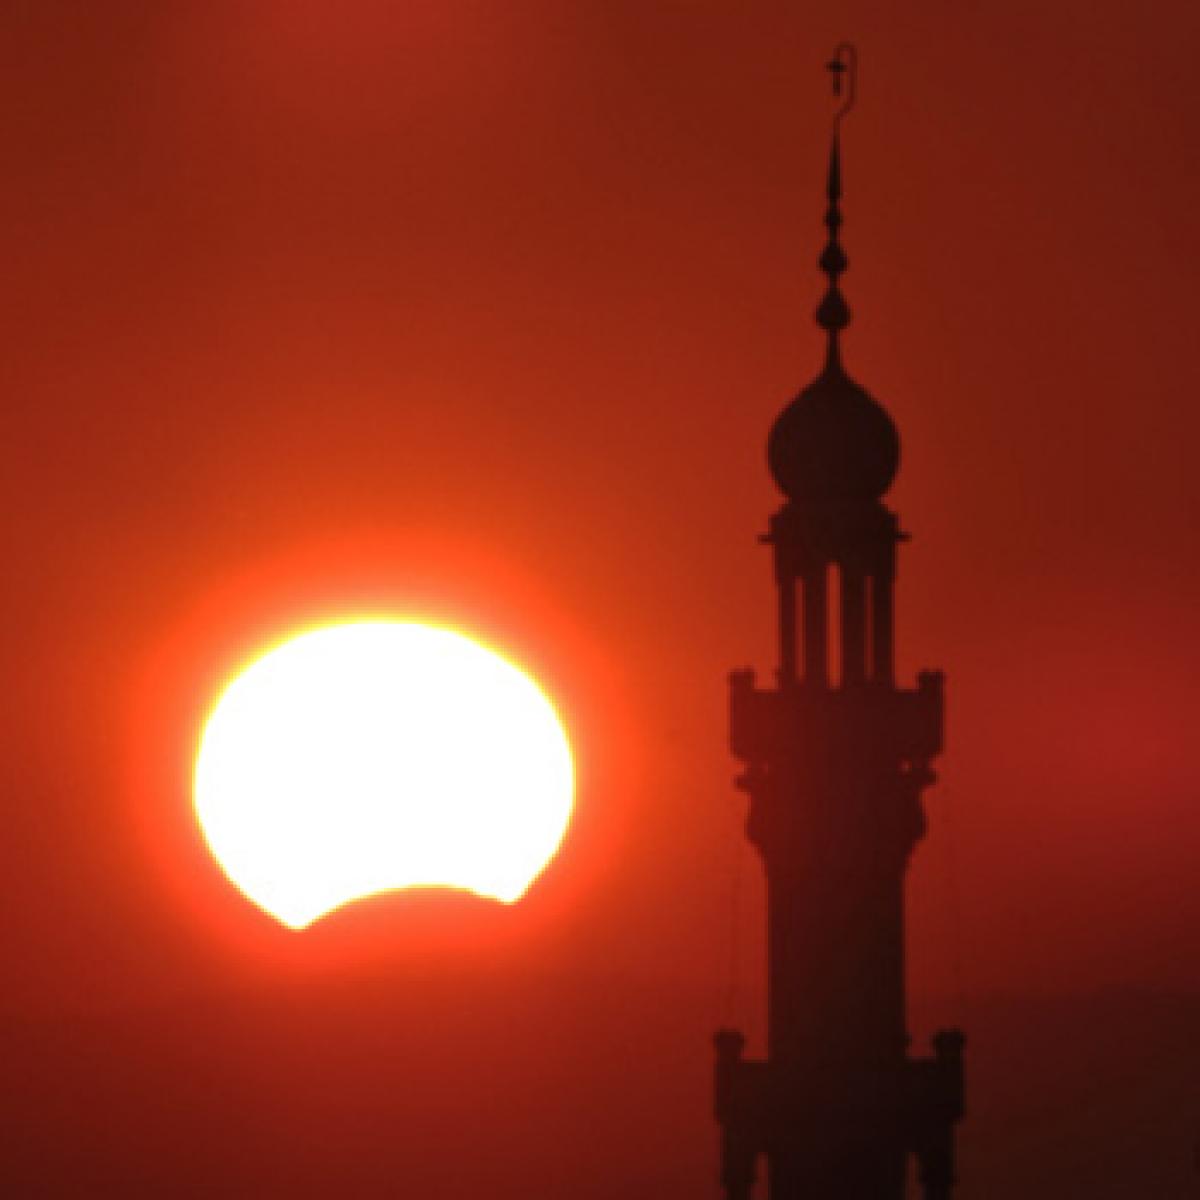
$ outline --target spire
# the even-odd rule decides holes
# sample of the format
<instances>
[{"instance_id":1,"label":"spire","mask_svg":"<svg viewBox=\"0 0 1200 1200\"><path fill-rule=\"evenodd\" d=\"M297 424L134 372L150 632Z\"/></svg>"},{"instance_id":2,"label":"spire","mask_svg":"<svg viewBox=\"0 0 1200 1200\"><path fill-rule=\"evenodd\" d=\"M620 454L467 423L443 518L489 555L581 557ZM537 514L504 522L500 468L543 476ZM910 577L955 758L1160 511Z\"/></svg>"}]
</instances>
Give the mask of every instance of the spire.
<instances>
[{"instance_id":1,"label":"spire","mask_svg":"<svg viewBox=\"0 0 1200 1200\"><path fill-rule=\"evenodd\" d=\"M850 321L850 312L838 284L849 263L839 241L842 190L839 135L840 123L855 101L857 57L853 45L840 44L827 68L832 72L834 94L841 102L834 119L827 185L828 204L825 221L829 236L818 265L828 277L828 287L816 311L816 321L829 337L822 373L785 408L773 426L768 439L768 465L780 488L791 501L878 500L891 484L899 464L898 432L884 409L844 371L838 336Z\"/></svg>"},{"instance_id":2,"label":"spire","mask_svg":"<svg viewBox=\"0 0 1200 1200\"><path fill-rule=\"evenodd\" d=\"M848 260L839 240L839 231L843 220L840 208L842 192L840 154L840 126L842 118L850 111L856 99L857 57L855 48L850 43L842 43L836 48L833 59L826 65L831 74L834 97L840 98L845 88L846 95L834 118L826 191L828 203L824 222L828 230L828 240L819 260L820 269L830 278L827 290L816 312L816 321L828 334L826 371L841 370L839 333L850 321L850 311L839 287L839 279L848 266Z\"/></svg>"}]
</instances>

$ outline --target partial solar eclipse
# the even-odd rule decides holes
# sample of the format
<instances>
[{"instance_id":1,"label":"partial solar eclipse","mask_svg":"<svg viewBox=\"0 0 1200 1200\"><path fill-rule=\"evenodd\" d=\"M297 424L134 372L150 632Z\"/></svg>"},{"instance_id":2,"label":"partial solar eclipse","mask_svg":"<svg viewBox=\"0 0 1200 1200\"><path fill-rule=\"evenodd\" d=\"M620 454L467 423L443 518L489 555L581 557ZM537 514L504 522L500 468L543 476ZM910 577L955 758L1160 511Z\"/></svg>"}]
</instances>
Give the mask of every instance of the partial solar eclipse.
<instances>
[{"instance_id":1,"label":"partial solar eclipse","mask_svg":"<svg viewBox=\"0 0 1200 1200\"><path fill-rule=\"evenodd\" d=\"M194 805L207 844L227 876L248 898L289 927L299 929L352 900L402 888L450 887L508 903L518 900L554 855L566 831L573 805L574 771L567 736L552 704L528 676L494 652L451 630L407 622L363 621L312 629L277 646L246 668L222 693L204 727L194 773Z\"/></svg>"}]
</instances>

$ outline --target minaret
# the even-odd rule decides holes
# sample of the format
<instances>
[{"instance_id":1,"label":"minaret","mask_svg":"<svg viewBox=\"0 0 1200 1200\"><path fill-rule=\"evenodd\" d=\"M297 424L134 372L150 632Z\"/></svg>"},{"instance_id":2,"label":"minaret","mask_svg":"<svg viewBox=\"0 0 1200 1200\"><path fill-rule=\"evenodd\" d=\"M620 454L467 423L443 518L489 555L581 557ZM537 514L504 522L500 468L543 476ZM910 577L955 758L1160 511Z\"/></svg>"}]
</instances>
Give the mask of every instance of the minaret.
<instances>
[{"instance_id":1,"label":"minaret","mask_svg":"<svg viewBox=\"0 0 1200 1200\"><path fill-rule=\"evenodd\" d=\"M781 413L770 432L766 454L771 472L785 499L763 540L772 547L778 596L779 658L774 688L759 688L750 669L730 676L730 742L745 769L736 782L749 796L747 835L761 853L766 875L768 938L768 1048L765 1062L744 1060L742 1034L726 1030L716 1034L716 1115L723 1129L722 1180L728 1200L750 1198L759 1160L764 1158L771 1200L903 1200L907 1154L916 1154L927 1200L946 1200L953 1186L953 1125L962 1115L962 1034L937 1034L931 1059L909 1059L905 1007L903 883L909 856L926 829L920 794L935 779L929 764L942 747L943 681L940 672L922 672L914 689L897 688L894 665L894 586L897 544L906 537L882 500L899 466L899 434L885 410L845 372L840 336L851 316L838 284L849 263L841 246L840 120L854 100L856 60L852 46L842 45L831 64L836 95L848 91L835 120L828 174L827 243L818 263L830 282L815 315L827 338L822 372Z\"/></svg>"}]
</instances>

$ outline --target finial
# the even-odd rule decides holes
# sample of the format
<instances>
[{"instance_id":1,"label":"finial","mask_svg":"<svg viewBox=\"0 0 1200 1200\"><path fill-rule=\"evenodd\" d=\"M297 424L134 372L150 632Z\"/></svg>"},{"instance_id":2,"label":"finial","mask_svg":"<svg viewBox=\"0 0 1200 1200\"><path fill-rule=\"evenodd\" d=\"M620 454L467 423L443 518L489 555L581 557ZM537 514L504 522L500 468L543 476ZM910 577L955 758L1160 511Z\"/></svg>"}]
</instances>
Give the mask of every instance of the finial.
<instances>
[{"instance_id":1,"label":"finial","mask_svg":"<svg viewBox=\"0 0 1200 1200\"><path fill-rule=\"evenodd\" d=\"M845 90L846 95L845 100L834 115L834 133L836 137L842 119L854 106L856 99L857 73L857 51L853 44L844 41L835 48L834 56L825 68L831 72L833 96L839 99Z\"/></svg>"},{"instance_id":2,"label":"finial","mask_svg":"<svg viewBox=\"0 0 1200 1200\"><path fill-rule=\"evenodd\" d=\"M829 276L829 285L816 313L817 323L828 332L826 371L841 369L838 333L850 322L850 312L837 282L848 266L848 260L838 240L842 219L839 203L842 194L839 139L841 121L855 104L857 85L857 53L853 44L840 42L826 68L831 73L833 96L843 100L834 115L827 185L828 206L824 222L829 232L827 244L819 260L820 269Z\"/></svg>"}]
</instances>

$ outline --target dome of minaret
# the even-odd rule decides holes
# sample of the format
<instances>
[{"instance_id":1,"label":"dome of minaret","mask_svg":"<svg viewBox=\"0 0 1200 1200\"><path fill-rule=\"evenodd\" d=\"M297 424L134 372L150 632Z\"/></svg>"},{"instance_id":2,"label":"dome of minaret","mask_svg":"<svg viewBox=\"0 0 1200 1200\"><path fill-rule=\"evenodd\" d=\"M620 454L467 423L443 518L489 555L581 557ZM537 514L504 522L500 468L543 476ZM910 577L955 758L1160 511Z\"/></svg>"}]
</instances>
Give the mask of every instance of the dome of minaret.
<instances>
[{"instance_id":1,"label":"dome of minaret","mask_svg":"<svg viewBox=\"0 0 1200 1200\"><path fill-rule=\"evenodd\" d=\"M769 469L782 492L794 501L879 499L892 483L898 469L900 448L896 427L883 407L845 373L836 357L832 357L822 373L783 410L770 431L767 448Z\"/></svg>"}]
</instances>

